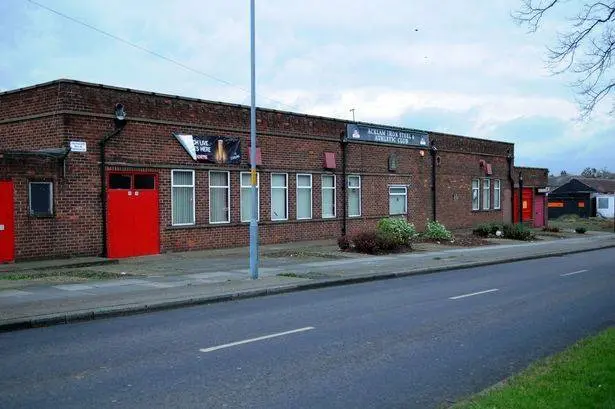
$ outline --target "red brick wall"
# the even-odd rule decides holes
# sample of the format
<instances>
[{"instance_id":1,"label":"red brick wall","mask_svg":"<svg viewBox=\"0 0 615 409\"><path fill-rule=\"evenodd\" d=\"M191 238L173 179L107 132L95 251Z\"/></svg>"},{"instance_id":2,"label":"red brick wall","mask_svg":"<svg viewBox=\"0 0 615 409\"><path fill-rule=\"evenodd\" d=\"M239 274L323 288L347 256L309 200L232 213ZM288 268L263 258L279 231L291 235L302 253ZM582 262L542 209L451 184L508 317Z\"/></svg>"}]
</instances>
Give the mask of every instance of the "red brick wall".
<instances>
[{"instance_id":1,"label":"red brick wall","mask_svg":"<svg viewBox=\"0 0 615 409\"><path fill-rule=\"evenodd\" d=\"M24 91L0 94L0 135L20 135L0 142L0 150L67 146L70 140L86 141L87 153L69 153L66 178L57 170L47 170L30 161L17 166L0 162L0 175L16 180L17 238L17 258L22 259L49 256L98 255L102 250L99 141L113 129L113 107L118 101L125 105L129 120L123 131L107 144L107 170L149 171L158 174L159 188L161 252L243 245L248 244L248 224L240 222L240 171L248 171L249 109L245 107L64 81ZM342 151L339 134L345 130L345 123L337 120L274 111L258 110L258 145L262 151L263 165L260 171L260 243L272 243L337 237L341 233L343 209ZM347 173L361 175L362 218L350 218L347 225L349 234L372 228L389 210L388 185L395 184L408 185L408 219L421 230L432 216L431 191L431 158L429 150L363 143L349 143ZM438 148L440 164L437 168L438 219L450 228L470 227L482 221L502 220L502 210L471 211L471 179L481 177L500 178L503 202L505 188L510 188L506 156L513 148L512 144L441 134L429 134ZM172 135L174 133L210 134L241 138L242 164L222 167L194 162ZM171 169L195 169L196 226L180 227L171 225ZM227 225L209 225L209 189L208 170L230 170L231 186L231 220ZM55 218L40 220L27 216L27 180L44 176L56 181ZM324 152L336 152L337 218L321 220L321 178ZM270 221L270 172L288 172L289 221ZM312 173L313 220L296 220L296 173ZM391 154L397 155L399 165L395 172L388 171L388 159ZM43 119L14 120L20 116L55 113ZM493 166L493 175L485 177L485 169L478 164L482 159ZM33 104L19 103L20 108L3 109L13 101L29 101ZM59 112L55 112L58 100L62 103Z\"/></svg>"}]
</instances>

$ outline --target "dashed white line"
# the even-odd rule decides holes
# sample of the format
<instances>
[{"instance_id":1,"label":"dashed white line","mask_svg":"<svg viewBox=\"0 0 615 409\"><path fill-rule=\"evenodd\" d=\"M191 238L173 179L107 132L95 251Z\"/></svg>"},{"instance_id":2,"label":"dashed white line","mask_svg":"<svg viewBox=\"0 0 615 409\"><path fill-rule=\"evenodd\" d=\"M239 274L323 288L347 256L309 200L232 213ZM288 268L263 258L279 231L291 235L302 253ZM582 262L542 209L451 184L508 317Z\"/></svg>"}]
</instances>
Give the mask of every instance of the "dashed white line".
<instances>
[{"instance_id":1,"label":"dashed white line","mask_svg":"<svg viewBox=\"0 0 615 409\"><path fill-rule=\"evenodd\" d=\"M465 294L457 296L452 297L448 298L451 300L455 300L483 294L495 292L499 291L499 289L494 289L496 288L492 289L477 292L473 293Z\"/></svg>"},{"instance_id":2,"label":"dashed white line","mask_svg":"<svg viewBox=\"0 0 615 409\"><path fill-rule=\"evenodd\" d=\"M240 345L250 343L283 336L301 332L309 331L314 329L314 327L306 327L293 330L277 333L239 341L221 345L205 348L200 349L200 352L205 352L205 353Z\"/></svg>"},{"instance_id":3,"label":"dashed white line","mask_svg":"<svg viewBox=\"0 0 615 409\"><path fill-rule=\"evenodd\" d=\"M562 274L560 276L564 277L565 276L569 276L578 274L583 273L588 271L587 269L583 269L583 270L576 271Z\"/></svg>"}]
</instances>

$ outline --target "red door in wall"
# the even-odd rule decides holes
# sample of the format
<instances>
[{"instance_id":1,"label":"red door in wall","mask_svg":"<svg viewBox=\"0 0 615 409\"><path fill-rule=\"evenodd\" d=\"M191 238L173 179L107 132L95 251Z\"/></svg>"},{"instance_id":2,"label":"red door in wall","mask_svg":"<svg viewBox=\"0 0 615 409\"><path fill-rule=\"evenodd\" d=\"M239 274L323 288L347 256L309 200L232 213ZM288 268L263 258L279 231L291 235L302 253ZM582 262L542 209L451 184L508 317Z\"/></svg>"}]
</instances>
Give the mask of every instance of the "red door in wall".
<instances>
[{"instance_id":1,"label":"red door in wall","mask_svg":"<svg viewBox=\"0 0 615 409\"><path fill-rule=\"evenodd\" d=\"M522 194L522 212L523 222L531 221L533 218L533 193L532 188L524 188ZM519 189L515 189L514 194L514 201L513 218L515 224L519 221Z\"/></svg>"},{"instance_id":2,"label":"red door in wall","mask_svg":"<svg viewBox=\"0 0 615 409\"><path fill-rule=\"evenodd\" d=\"M159 253L159 211L157 177L153 174L122 172L113 172L108 175L107 204L107 255L111 258L131 257Z\"/></svg>"},{"instance_id":3,"label":"red door in wall","mask_svg":"<svg viewBox=\"0 0 615 409\"><path fill-rule=\"evenodd\" d=\"M14 262L14 214L13 181L0 181L0 263Z\"/></svg>"},{"instance_id":4,"label":"red door in wall","mask_svg":"<svg viewBox=\"0 0 615 409\"><path fill-rule=\"evenodd\" d=\"M544 214L544 203L545 197L542 195L536 195L534 198L534 227L543 227L545 223Z\"/></svg>"}]
</instances>

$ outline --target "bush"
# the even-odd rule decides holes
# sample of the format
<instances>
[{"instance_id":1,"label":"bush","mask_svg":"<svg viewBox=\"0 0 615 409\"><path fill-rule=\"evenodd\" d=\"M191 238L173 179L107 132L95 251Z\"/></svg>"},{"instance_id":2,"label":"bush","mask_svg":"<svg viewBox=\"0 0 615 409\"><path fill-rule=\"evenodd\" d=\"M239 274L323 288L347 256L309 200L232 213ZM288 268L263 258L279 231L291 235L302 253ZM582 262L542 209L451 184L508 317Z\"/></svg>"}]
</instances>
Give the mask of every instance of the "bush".
<instances>
[{"instance_id":1,"label":"bush","mask_svg":"<svg viewBox=\"0 0 615 409\"><path fill-rule=\"evenodd\" d=\"M575 232L579 234L585 234L587 230L585 227L577 227L576 229L575 227Z\"/></svg>"},{"instance_id":2,"label":"bush","mask_svg":"<svg viewBox=\"0 0 615 409\"><path fill-rule=\"evenodd\" d=\"M436 221L429 221L427 224L426 230L423 237L433 240L440 240L445 241L443 240L449 241L453 239L453 235L450 231L446 229L444 225Z\"/></svg>"},{"instance_id":3,"label":"bush","mask_svg":"<svg viewBox=\"0 0 615 409\"><path fill-rule=\"evenodd\" d=\"M560 228L555 226L546 226L541 229L545 232L551 232L556 233L560 232Z\"/></svg>"},{"instance_id":4,"label":"bush","mask_svg":"<svg viewBox=\"0 0 615 409\"><path fill-rule=\"evenodd\" d=\"M346 235L342 235L344 236L340 236L337 241L339 249L344 250L344 251L350 249L351 245L351 243L349 239Z\"/></svg>"},{"instance_id":5,"label":"bush","mask_svg":"<svg viewBox=\"0 0 615 409\"><path fill-rule=\"evenodd\" d=\"M414 225L401 218L383 218L378 222L376 230L377 235L380 237L380 240L384 240L388 243L394 243L396 247L408 245L411 239L417 235Z\"/></svg>"},{"instance_id":6,"label":"bush","mask_svg":"<svg viewBox=\"0 0 615 409\"><path fill-rule=\"evenodd\" d=\"M535 238L534 234L523 224L507 224L502 226L503 228L503 236L508 239L528 241Z\"/></svg>"},{"instance_id":7,"label":"bush","mask_svg":"<svg viewBox=\"0 0 615 409\"><path fill-rule=\"evenodd\" d=\"M488 237L496 234L497 231L503 231L503 225L499 223L495 222L488 223L484 223L480 224L475 228L473 230L473 234L480 237Z\"/></svg>"},{"instance_id":8,"label":"bush","mask_svg":"<svg viewBox=\"0 0 615 409\"><path fill-rule=\"evenodd\" d=\"M372 254L376 254L379 250L379 240L377 236L376 232L361 232L354 236L352 241L354 245L356 251L363 253Z\"/></svg>"}]
</instances>

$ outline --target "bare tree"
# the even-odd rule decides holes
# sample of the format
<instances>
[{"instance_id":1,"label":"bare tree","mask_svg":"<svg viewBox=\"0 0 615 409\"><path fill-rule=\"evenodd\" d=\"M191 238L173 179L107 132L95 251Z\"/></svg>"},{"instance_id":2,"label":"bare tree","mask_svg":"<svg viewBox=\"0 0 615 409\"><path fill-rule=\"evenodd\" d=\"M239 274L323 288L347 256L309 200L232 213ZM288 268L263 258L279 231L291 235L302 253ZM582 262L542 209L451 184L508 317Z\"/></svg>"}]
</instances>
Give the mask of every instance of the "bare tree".
<instances>
[{"instance_id":1,"label":"bare tree","mask_svg":"<svg viewBox=\"0 0 615 409\"><path fill-rule=\"evenodd\" d=\"M549 68L553 73L560 74L566 72L574 74L576 78L571 85L576 89L578 102L582 117L587 118L594 110L596 105L615 90L615 77L612 70L615 45L615 1L595 1L579 2L579 9L572 13L567 20L569 24L566 30L558 33L557 44L547 47L548 51L547 55ZM530 32L535 32L539 29L545 15L557 8L563 9L570 8L571 3L565 0L522 0L522 5L519 10L513 13L513 18L518 24L527 26ZM615 104L611 112L615 112Z\"/></svg>"}]
</instances>

